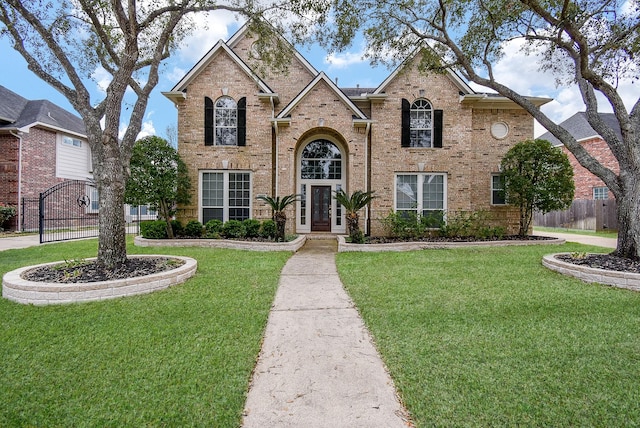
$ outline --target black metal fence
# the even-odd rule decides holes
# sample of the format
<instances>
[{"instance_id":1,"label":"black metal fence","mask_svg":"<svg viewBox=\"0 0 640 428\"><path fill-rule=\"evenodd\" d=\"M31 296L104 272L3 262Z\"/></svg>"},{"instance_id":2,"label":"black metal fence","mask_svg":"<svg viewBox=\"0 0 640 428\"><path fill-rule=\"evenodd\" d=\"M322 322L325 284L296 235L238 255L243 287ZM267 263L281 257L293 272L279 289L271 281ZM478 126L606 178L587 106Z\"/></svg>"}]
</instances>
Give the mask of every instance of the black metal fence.
<instances>
[{"instance_id":1,"label":"black metal fence","mask_svg":"<svg viewBox=\"0 0 640 428\"><path fill-rule=\"evenodd\" d=\"M586 230L602 231L603 230L618 230L616 211L617 205L615 200L574 200L570 208L563 211L553 211L546 214L535 212L533 220L534 226L553 227Z\"/></svg>"},{"instance_id":2,"label":"black metal fence","mask_svg":"<svg viewBox=\"0 0 640 428\"><path fill-rule=\"evenodd\" d=\"M54 186L39 195L39 230L41 243L92 237L98 236L99 232L97 190L94 183L88 181L68 180Z\"/></svg>"},{"instance_id":3,"label":"black metal fence","mask_svg":"<svg viewBox=\"0 0 640 428\"><path fill-rule=\"evenodd\" d=\"M90 181L70 180L58 184L46 190L37 198L22 198L21 205L21 219L20 230L24 232L32 232L39 231L40 243L95 237L99 236L98 209L98 193L94 183ZM138 207L135 214L127 216L126 233L139 234L139 222L150 217L139 214L142 207Z\"/></svg>"}]
</instances>

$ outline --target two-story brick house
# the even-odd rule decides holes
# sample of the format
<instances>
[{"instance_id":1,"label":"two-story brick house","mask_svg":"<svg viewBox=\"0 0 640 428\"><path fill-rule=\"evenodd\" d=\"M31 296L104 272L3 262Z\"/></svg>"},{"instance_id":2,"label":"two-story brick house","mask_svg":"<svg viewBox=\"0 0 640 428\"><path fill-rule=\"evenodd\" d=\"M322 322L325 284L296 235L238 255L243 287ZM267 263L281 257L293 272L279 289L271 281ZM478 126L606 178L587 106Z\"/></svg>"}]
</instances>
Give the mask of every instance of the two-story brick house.
<instances>
[{"instance_id":1,"label":"two-story brick house","mask_svg":"<svg viewBox=\"0 0 640 428\"><path fill-rule=\"evenodd\" d=\"M322 232L345 233L344 213L332 197L334 191L374 190L376 197L364 216L366 230L372 234L383 233L380 220L393 211L411 210L423 215L441 216L453 211L487 211L511 232L517 231L517 212L500 197L499 164L506 151L517 142L533 136L533 118L509 100L500 96L476 93L455 73L425 74L418 71L415 58L410 58L376 88L339 88L324 72L319 72L295 49L287 73L259 72L252 34L244 26L226 42L220 40L166 95L178 108L178 146L180 154L189 167L195 190L192 205L180 209L181 220L197 219L204 223L213 218L221 220L270 217L271 211L255 196L299 194L301 199L291 211L289 228L298 233ZM544 98L530 98L540 106L549 100Z\"/></svg>"}]
</instances>

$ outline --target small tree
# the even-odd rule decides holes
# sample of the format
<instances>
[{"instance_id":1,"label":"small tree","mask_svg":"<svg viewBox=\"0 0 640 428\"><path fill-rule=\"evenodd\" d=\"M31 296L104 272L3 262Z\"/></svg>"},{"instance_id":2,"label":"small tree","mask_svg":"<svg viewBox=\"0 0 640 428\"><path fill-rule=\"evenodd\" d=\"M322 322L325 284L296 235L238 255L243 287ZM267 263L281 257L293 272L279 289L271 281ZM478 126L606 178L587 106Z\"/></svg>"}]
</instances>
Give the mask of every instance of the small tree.
<instances>
[{"instance_id":1,"label":"small tree","mask_svg":"<svg viewBox=\"0 0 640 428\"><path fill-rule=\"evenodd\" d=\"M298 200L298 195L292 194L281 198L278 196L274 198L270 196L261 195L256 198L263 201L270 206L273 212L272 218L276 223L277 228L276 241L285 241L285 228L287 219L285 210L290 205L294 203Z\"/></svg>"},{"instance_id":2,"label":"small tree","mask_svg":"<svg viewBox=\"0 0 640 428\"><path fill-rule=\"evenodd\" d=\"M355 191L350 197L342 188L341 190L336 191L334 197L338 203L342 205L345 209L345 217L347 222L348 232L352 243L363 243L363 235L359 226L359 216L358 211L368 205L375 197L372 191L365 192L359 190Z\"/></svg>"},{"instance_id":3,"label":"small tree","mask_svg":"<svg viewBox=\"0 0 640 428\"><path fill-rule=\"evenodd\" d=\"M149 204L158 211L159 217L166 222L167 235L171 240L174 236L170 221L175 213L175 204L187 204L190 200L189 190L191 186L187 172L187 168L177 152L166 140L156 136L149 136L137 141L133 148L130 164L130 175L126 185L125 196L125 201L130 204L137 205Z\"/></svg>"},{"instance_id":4,"label":"small tree","mask_svg":"<svg viewBox=\"0 0 640 428\"><path fill-rule=\"evenodd\" d=\"M555 210L562 210L570 207L574 194L573 171L566 154L559 149L553 147L549 141L540 139L522 141L510 149L501 162L503 180L508 203L520 207L520 218L519 235L523 236L527 234L532 220L533 211L538 210L545 213Z\"/></svg>"}]
</instances>

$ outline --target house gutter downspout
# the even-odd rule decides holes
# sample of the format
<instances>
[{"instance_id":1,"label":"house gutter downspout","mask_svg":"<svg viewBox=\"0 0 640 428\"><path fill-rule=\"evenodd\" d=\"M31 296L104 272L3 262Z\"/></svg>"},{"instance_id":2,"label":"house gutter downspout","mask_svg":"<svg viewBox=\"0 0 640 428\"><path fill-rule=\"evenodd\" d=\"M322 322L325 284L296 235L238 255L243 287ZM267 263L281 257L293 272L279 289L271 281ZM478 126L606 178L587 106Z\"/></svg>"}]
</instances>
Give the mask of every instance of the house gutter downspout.
<instances>
[{"instance_id":1,"label":"house gutter downspout","mask_svg":"<svg viewBox=\"0 0 640 428\"><path fill-rule=\"evenodd\" d=\"M368 181L369 167L368 163L369 155L368 151L369 139L369 135L371 128L371 121L366 124L365 132L364 161L364 187L365 191L369 191L369 179ZM369 217L370 203L365 208L365 234L370 234L370 222Z\"/></svg>"},{"instance_id":2,"label":"house gutter downspout","mask_svg":"<svg viewBox=\"0 0 640 428\"><path fill-rule=\"evenodd\" d=\"M271 121L272 119L272 125L274 129L275 135L275 161L274 170L275 168L274 175L275 173L274 180L274 190L275 194L272 196L276 197L278 196L279 184L278 186L279 156L279 147L278 124L275 120L275 108L274 101L273 97L270 97L270 101L272 112Z\"/></svg>"},{"instance_id":3,"label":"house gutter downspout","mask_svg":"<svg viewBox=\"0 0 640 428\"><path fill-rule=\"evenodd\" d=\"M22 136L24 132L18 130L16 134L14 131L10 131L10 134L19 139L19 143L18 174L18 190L17 213L17 229L22 232L22 206L21 202L22 196L22 143L23 141Z\"/></svg>"}]
</instances>

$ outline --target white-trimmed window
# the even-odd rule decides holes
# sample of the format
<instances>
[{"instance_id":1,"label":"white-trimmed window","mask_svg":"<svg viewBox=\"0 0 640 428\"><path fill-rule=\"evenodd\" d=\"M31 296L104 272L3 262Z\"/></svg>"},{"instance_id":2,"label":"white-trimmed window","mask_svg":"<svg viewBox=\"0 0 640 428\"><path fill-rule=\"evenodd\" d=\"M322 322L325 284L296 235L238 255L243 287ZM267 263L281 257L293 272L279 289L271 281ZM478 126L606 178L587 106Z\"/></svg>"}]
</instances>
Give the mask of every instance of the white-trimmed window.
<instances>
[{"instance_id":1,"label":"white-trimmed window","mask_svg":"<svg viewBox=\"0 0 640 428\"><path fill-rule=\"evenodd\" d=\"M202 223L205 224L212 219L217 219L225 222L229 220L244 220L250 218L251 202L251 175L249 172L237 171L206 171L201 173L200 178L200 195L201 215Z\"/></svg>"},{"instance_id":2,"label":"white-trimmed window","mask_svg":"<svg viewBox=\"0 0 640 428\"><path fill-rule=\"evenodd\" d=\"M596 200L604 200L608 199L608 195L609 191L608 187L594 187L593 190L593 199Z\"/></svg>"},{"instance_id":3,"label":"white-trimmed window","mask_svg":"<svg viewBox=\"0 0 640 428\"><path fill-rule=\"evenodd\" d=\"M82 147L82 141L71 137L65 136L64 136L62 140L62 143L70 146L78 147Z\"/></svg>"},{"instance_id":4,"label":"white-trimmed window","mask_svg":"<svg viewBox=\"0 0 640 428\"><path fill-rule=\"evenodd\" d=\"M491 205L506 205L506 200L504 186L504 181L501 174L491 174Z\"/></svg>"},{"instance_id":5,"label":"white-trimmed window","mask_svg":"<svg viewBox=\"0 0 640 428\"><path fill-rule=\"evenodd\" d=\"M233 146L237 145L237 128L238 124L237 109L237 104L235 100L229 97L225 96L220 98L215 102L214 111L215 141L215 145L229 146Z\"/></svg>"},{"instance_id":6,"label":"white-trimmed window","mask_svg":"<svg viewBox=\"0 0 640 428\"><path fill-rule=\"evenodd\" d=\"M414 212L418 215L425 217L432 217L439 221L443 221L446 208L446 174L396 174L395 190L396 188L395 206L396 212Z\"/></svg>"}]
</instances>

